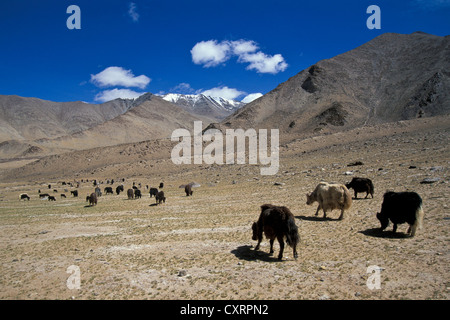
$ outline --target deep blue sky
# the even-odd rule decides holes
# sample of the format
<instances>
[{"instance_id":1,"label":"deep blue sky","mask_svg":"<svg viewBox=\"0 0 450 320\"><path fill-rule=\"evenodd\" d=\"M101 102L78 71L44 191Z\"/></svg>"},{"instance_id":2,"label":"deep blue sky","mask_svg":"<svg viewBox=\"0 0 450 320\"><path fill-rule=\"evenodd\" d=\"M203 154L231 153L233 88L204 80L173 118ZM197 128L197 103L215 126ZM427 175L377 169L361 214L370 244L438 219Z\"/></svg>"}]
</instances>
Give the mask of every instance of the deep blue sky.
<instances>
[{"instance_id":1,"label":"deep blue sky","mask_svg":"<svg viewBox=\"0 0 450 320\"><path fill-rule=\"evenodd\" d=\"M215 88L240 91L239 100L251 93L266 93L302 70L319 61L350 50L385 32L408 33L420 31L442 36L450 34L450 0L359 1L241 0L174 1L160 0L87 1L83 0L1 0L0 8L0 94L33 97L55 101L70 101L79 100L98 103L100 95L106 90L126 89L138 92L166 93L171 92L196 93ZM215 40L216 45L245 41L257 45L256 51L268 57L280 55L287 66L281 71L266 73L247 68L250 63L241 61L239 55L231 54L225 61L209 67L194 63L191 50L197 43ZM143 75L151 80L146 86L109 85L101 86L90 78L113 65L137 77ZM65 24L70 15L66 13L67 7L73 4L81 8L81 30L69 30ZM366 22L370 15L366 13L367 6L377 4L381 10L381 30L367 29Z\"/></svg>"}]
</instances>

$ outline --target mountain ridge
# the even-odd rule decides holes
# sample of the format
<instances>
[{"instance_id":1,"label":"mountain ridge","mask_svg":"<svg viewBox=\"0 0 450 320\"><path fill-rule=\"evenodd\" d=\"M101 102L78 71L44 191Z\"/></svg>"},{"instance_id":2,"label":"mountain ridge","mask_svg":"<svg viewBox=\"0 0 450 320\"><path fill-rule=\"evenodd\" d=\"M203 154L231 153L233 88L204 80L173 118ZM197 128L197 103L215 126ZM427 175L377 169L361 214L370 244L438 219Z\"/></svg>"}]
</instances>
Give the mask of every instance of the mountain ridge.
<instances>
[{"instance_id":1,"label":"mountain ridge","mask_svg":"<svg viewBox=\"0 0 450 320\"><path fill-rule=\"evenodd\" d=\"M450 36L441 37L422 33L405 34L385 33L349 51L328 59L321 60L290 78L262 97L248 104L214 126L224 129L232 127L251 127L278 128L286 134L301 134L318 132L327 133L372 124L390 122L446 114L450 114L450 73L446 70L450 70Z\"/></svg>"},{"instance_id":2,"label":"mountain ridge","mask_svg":"<svg viewBox=\"0 0 450 320\"><path fill-rule=\"evenodd\" d=\"M201 94L187 94L169 93L162 96L163 99L179 106L193 114L200 117L209 117L211 121L216 121L221 120L245 105L246 103L221 97L214 97Z\"/></svg>"}]
</instances>

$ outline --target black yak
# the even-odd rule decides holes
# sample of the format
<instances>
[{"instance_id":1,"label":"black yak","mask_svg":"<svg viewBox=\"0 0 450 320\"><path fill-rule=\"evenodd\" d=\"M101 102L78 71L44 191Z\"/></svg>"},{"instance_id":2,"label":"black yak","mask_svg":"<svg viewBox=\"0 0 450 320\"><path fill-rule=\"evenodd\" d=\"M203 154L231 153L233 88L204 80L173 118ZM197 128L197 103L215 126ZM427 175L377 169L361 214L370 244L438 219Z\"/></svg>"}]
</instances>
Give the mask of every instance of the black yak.
<instances>
[{"instance_id":1,"label":"black yak","mask_svg":"<svg viewBox=\"0 0 450 320\"><path fill-rule=\"evenodd\" d=\"M128 199L133 199L134 197L134 189L128 189L127 192Z\"/></svg>"},{"instance_id":2,"label":"black yak","mask_svg":"<svg viewBox=\"0 0 450 320\"><path fill-rule=\"evenodd\" d=\"M94 192L92 193L88 196L86 197L86 201L88 201L90 206L93 206L97 204L97 194Z\"/></svg>"},{"instance_id":3,"label":"black yak","mask_svg":"<svg viewBox=\"0 0 450 320\"><path fill-rule=\"evenodd\" d=\"M124 186L122 185L120 185L116 187L116 194L119 195L121 191L122 193L124 190Z\"/></svg>"},{"instance_id":4,"label":"black yak","mask_svg":"<svg viewBox=\"0 0 450 320\"><path fill-rule=\"evenodd\" d=\"M371 180L367 178L364 178L354 177L351 182L345 185L348 189L352 188L354 190L355 198L356 200L357 198L357 193L367 192L365 198L367 198L369 194L370 194L373 199L374 195L374 186Z\"/></svg>"},{"instance_id":5,"label":"black yak","mask_svg":"<svg viewBox=\"0 0 450 320\"><path fill-rule=\"evenodd\" d=\"M186 196L192 196L193 193L192 188L190 184L189 184L185 186L185 190Z\"/></svg>"},{"instance_id":6,"label":"black yak","mask_svg":"<svg viewBox=\"0 0 450 320\"><path fill-rule=\"evenodd\" d=\"M280 251L278 256L278 260L282 260L284 248L284 237L286 237L287 244L293 248L293 255L296 260L298 256L296 248L300 240L300 237L298 232L298 228L295 223L295 218L289 209L283 206L276 206L269 204L265 204L261 206L261 213L257 222L254 222L252 226L253 234L252 239L258 241L255 250L258 250L264 234L270 241L270 253L274 253L273 246L274 240L277 239L280 245Z\"/></svg>"},{"instance_id":7,"label":"black yak","mask_svg":"<svg viewBox=\"0 0 450 320\"><path fill-rule=\"evenodd\" d=\"M397 225L407 222L409 225L407 232L412 238L415 235L416 231L422 227L424 214L422 206L422 198L415 192L395 192L389 191L384 194L381 211L376 215L381 224L380 230L383 231L388 225L390 220L393 224L393 232L395 233L397 229Z\"/></svg>"},{"instance_id":8,"label":"black yak","mask_svg":"<svg viewBox=\"0 0 450 320\"><path fill-rule=\"evenodd\" d=\"M29 202L30 198L28 195L29 194L24 193L22 194L20 194L20 200L25 199L27 199Z\"/></svg>"},{"instance_id":9,"label":"black yak","mask_svg":"<svg viewBox=\"0 0 450 320\"><path fill-rule=\"evenodd\" d=\"M157 204L161 204L161 202L164 202L165 203L166 198L163 191L159 191L156 195L155 197L156 201Z\"/></svg>"},{"instance_id":10,"label":"black yak","mask_svg":"<svg viewBox=\"0 0 450 320\"><path fill-rule=\"evenodd\" d=\"M137 198L141 198L141 191L139 189L135 189L134 192L134 196L137 200Z\"/></svg>"},{"instance_id":11,"label":"black yak","mask_svg":"<svg viewBox=\"0 0 450 320\"><path fill-rule=\"evenodd\" d=\"M108 193L113 194L113 190L112 187L105 187L104 190L105 195L110 194Z\"/></svg>"},{"instance_id":12,"label":"black yak","mask_svg":"<svg viewBox=\"0 0 450 320\"><path fill-rule=\"evenodd\" d=\"M155 196L155 198L158 192L158 189L156 188L150 188L149 195L150 193L150 197Z\"/></svg>"}]
</instances>

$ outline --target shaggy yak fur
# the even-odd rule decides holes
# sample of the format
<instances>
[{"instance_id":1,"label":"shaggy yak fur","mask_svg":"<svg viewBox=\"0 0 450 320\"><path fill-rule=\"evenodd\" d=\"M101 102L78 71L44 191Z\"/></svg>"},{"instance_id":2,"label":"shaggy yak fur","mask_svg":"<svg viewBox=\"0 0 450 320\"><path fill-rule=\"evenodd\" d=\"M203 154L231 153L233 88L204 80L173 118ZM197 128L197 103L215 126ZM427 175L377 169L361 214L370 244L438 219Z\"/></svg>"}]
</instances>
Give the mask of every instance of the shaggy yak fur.
<instances>
[{"instance_id":1,"label":"shaggy yak fur","mask_svg":"<svg viewBox=\"0 0 450 320\"><path fill-rule=\"evenodd\" d=\"M326 211L331 210L337 209L341 210L341 214L339 220L344 219L344 211L350 208L352 204L352 198L348 190L345 185L339 184L329 184L325 182L320 182L312 193L305 195L307 196L307 200L306 204L309 205L313 204L316 200L319 204L315 214L317 216L321 208L324 213L324 220L326 217Z\"/></svg>"},{"instance_id":2,"label":"shaggy yak fur","mask_svg":"<svg viewBox=\"0 0 450 320\"><path fill-rule=\"evenodd\" d=\"M283 206L276 206L269 204L265 204L261 206L261 213L257 222L254 222L252 226L253 234L252 239L258 241L255 250L258 250L264 234L270 241L270 254L274 253L273 246L275 238L278 240L280 247L280 251L278 256L278 260L282 260L284 248L284 239L286 236L286 241L289 246L293 248L293 255L296 260L298 256L296 248L300 240L300 237L298 232L298 228L295 223L295 218L288 208Z\"/></svg>"},{"instance_id":3,"label":"shaggy yak fur","mask_svg":"<svg viewBox=\"0 0 450 320\"><path fill-rule=\"evenodd\" d=\"M134 189L128 189L127 192L128 199L133 199L134 197Z\"/></svg>"},{"instance_id":4,"label":"shaggy yak fur","mask_svg":"<svg viewBox=\"0 0 450 320\"><path fill-rule=\"evenodd\" d=\"M159 191L156 195L155 197L156 201L157 204L161 204L161 202L164 202L165 204L166 196L165 198L164 193L163 191Z\"/></svg>"},{"instance_id":5,"label":"shaggy yak fur","mask_svg":"<svg viewBox=\"0 0 450 320\"><path fill-rule=\"evenodd\" d=\"M193 193L192 188L190 184L189 184L185 186L185 190L186 196L192 196Z\"/></svg>"},{"instance_id":6,"label":"shaggy yak fur","mask_svg":"<svg viewBox=\"0 0 450 320\"><path fill-rule=\"evenodd\" d=\"M94 193L92 193L88 196L86 197L86 201L88 201L90 206L93 206L97 204L97 195L94 191Z\"/></svg>"},{"instance_id":7,"label":"shaggy yak fur","mask_svg":"<svg viewBox=\"0 0 450 320\"><path fill-rule=\"evenodd\" d=\"M409 227L407 233L412 237L415 235L416 231L422 227L424 214L422 206L422 198L415 192L394 192L390 191L385 193L383 197L383 201L381 209L381 212L377 213L377 217L381 224L380 230L383 231L388 225L390 220L393 224L393 232L395 233L397 229L397 224L408 223Z\"/></svg>"},{"instance_id":8,"label":"shaggy yak fur","mask_svg":"<svg viewBox=\"0 0 450 320\"><path fill-rule=\"evenodd\" d=\"M373 199L374 191L374 187L373 183L370 179L366 178L362 178L354 177L351 182L346 184L347 189L353 188L352 189L354 190L355 198L356 200L357 198L357 193L367 192L365 198L367 198L369 194L370 194Z\"/></svg>"}]
</instances>

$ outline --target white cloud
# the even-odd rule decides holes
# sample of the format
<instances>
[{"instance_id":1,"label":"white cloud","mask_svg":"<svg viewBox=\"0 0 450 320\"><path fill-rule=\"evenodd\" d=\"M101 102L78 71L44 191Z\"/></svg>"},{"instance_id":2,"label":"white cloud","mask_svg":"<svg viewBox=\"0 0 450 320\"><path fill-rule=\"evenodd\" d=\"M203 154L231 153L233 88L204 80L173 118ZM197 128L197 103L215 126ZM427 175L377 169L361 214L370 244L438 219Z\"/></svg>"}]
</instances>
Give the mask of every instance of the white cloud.
<instances>
[{"instance_id":1,"label":"white cloud","mask_svg":"<svg viewBox=\"0 0 450 320\"><path fill-rule=\"evenodd\" d=\"M221 87L216 87L202 92L203 95L214 97L221 97L227 99L231 99L233 100L242 95L246 93L233 88L228 88L227 86L223 86Z\"/></svg>"},{"instance_id":2,"label":"white cloud","mask_svg":"<svg viewBox=\"0 0 450 320\"><path fill-rule=\"evenodd\" d=\"M275 74L286 69L288 65L287 64L281 54L277 54L272 56L264 54L263 52L259 52L255 53L247 53L240 56L238 61L245 63L251 63L245 68L249 70L255 69L258 73L268 73Z\"/></svg>"},{"instance_id":3,"label":"white cloud","mask_svg":"<svg viewBox=\"0 0 450 320\"><path fill-rule=\"evenodd\" d=\"M241 102L248 103L249 103L257 99L262 96L264 95L261 93L251 93L253 94L249 94L241 100Z\"/></svg>"},{"instance_id":4,"label":"white cloud","mask_svg":"<svg viewBox=\"0 0 450 320\"><path fill-rule=\"evenodd\" d=\"M128 89L120 89L114 88L116 89L109 90L105 90L96 95L94 99L96 101L105 102L113 100L118 98L127 99L133 99L137 98L142 95L146 93L144 92L138 92Z\"/></svg>"},{"instance_id":5,"label":"white cloud","mask_svg":"<svg viewBox=\"0 0 450 320\"><path fill-rule=\"evenodd\" d=\"M260 73L268 73L275 74L284 71L288 66L281 54L268 55L260 51L256 51L260 48L255 41L241 39L234 41L225 41L219 42L216 40L202 41L197 43L191 50L192 59L195 64L201 64L205 67L213 67L225 62L233 56L237 56L240 63L251 63L245 68L248 70L255 70Z\"/></svg>"},{"instance_id":6,"label":"white cloud","mask_svg":"<svg viewBox=\"0 0 450 320\"><path fill-rule=\"evenodd\" d=\"M234 54L239 56L246 53L253 52L259 49L258 45L253 41L246 41L241 39L241 40L234 41L230 42Z\"/></svg>"},{"instance_id":7,"label":"white cloud","mask_svg":"<svg viewBox=\"0 0 450 320\"><path fill-rule=\"evenodd\" d=\"M196 44L191 50L192 59L195 64L202 64L206 67L216 66L224 62L230 58L230 46L227 42L223 42L219 43L215 40L211 40L207 41L202 41Z\"/></svg>"},{"instance_id":8,"label":"white cloud","mask_svg":"<svg viewBox=\"0 0 450 320\"><path fill-rule=\"evenodd\" d=\"M99 73L95 75L91 75L91 82L98 86L103 87L113 86L136 87L143 89L147 86L151 79L144 75L136 76L130 70L126 70L121 67L112 66L107 68Z\"/></svg>"},{"instance_id":9,"label":"white cloud","mask_svg":"<svg viewBox=\"0 0 450 320\"><path fill-rule=\"evenodd\" d=\"M134 22L138 22L139 18L139 15L137 11L137 7L135 3L131 2L129 5L129 8L128 13L131 18Z\"/></svg>"}]
</instances>

